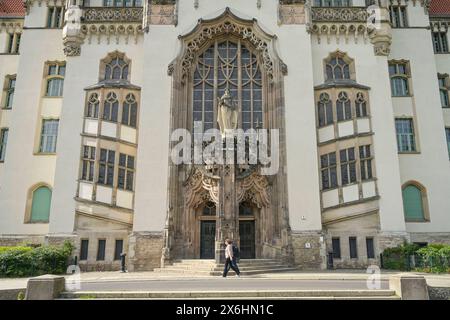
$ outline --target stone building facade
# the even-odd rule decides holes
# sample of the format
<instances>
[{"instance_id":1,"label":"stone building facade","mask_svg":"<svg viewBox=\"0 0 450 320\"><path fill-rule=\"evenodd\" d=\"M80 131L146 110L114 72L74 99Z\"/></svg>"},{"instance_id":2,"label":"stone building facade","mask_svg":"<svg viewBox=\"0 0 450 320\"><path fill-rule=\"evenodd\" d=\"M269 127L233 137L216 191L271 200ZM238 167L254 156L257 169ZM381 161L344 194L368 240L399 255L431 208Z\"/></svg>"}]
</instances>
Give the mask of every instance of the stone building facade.
<instances>
[{"instance_id":1,"label":"stone building facade","mask_svg":"<svg viewBox=\"0 0 450 320\"><path fill-rule=\"evenodd\" d=\"M179 259L221 259L223 239L234 238L246 259L276 259L304 269L324 269L328 253L332 252L336 268L360 268L379 263L379 255L385 248L404 243L450 242L450 170L449 166L450 138L450 60L447 31L450 18L450 3L445 0L290 0L24 0L0 0L0 78L4 80L0 114L0 246L27 243L59 243L67 239L74 242L79 263L86 270L113 270L119 268L119 255L126 252L130 271L151 270ZM263 165L175 164L171 158L176 143L171 134L179 128L192 133L199 122L202 131L217 127L218 103L228 88L236 105L238 129L277 130L279 137L278 171L271 175L262 174Z\"/></svg>"}]
</instances>

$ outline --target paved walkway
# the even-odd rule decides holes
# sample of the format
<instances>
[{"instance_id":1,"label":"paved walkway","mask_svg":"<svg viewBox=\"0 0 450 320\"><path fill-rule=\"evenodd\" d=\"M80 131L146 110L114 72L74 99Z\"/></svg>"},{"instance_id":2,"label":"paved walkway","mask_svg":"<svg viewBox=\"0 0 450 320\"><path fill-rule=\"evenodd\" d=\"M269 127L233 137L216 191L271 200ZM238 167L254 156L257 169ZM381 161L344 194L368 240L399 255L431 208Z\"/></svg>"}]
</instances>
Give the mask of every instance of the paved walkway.
<instances>
[{"instance_id":1,"label":"paved walkway","mask_svg":"<svg viewBox=\"0 0 450 320\"><path fill-rule=\"evenodd\" d=\"M131 289L139 289L140 286L147 287L150 285L139 285L144 282L153 283L159 288L166 286L169 288L174 287L176 283L203 283L209 287L213 287L215 283L223 283L223 281L230 281L233 279L225 279L215 276L198 276L178 274L163 274L155 272L138 272L132 273L110 272L90 272L81 274L81 282L92 290L95 286L102 287L118 288L122 286ZM235 281L244 280L246 284L254 283L254 286L260 286L257 284L263 284L267 285L274 280L283 286L290 287L290 283L307 287L314 286L320 287L326 284L341 287L345 284L350 288L355 288L364 285L368 275L364 270L340 270L336 271L328 271L312 272L302 271L245 276ZM450 287L450 275L438 275L421 273L427 279L427 283L431 286L442 287ZM12 289L25 288L28 278L8 279L3 279L0 279L0 290L5 289ZM382 271L380 277L383 283L387 283L389 276L399 272ZM231 271L230 278L234 278L234 274ZM156 285L157 281L162 283ZM271 285L280 286L274 283Z\"/></svg>"}]
</instances>

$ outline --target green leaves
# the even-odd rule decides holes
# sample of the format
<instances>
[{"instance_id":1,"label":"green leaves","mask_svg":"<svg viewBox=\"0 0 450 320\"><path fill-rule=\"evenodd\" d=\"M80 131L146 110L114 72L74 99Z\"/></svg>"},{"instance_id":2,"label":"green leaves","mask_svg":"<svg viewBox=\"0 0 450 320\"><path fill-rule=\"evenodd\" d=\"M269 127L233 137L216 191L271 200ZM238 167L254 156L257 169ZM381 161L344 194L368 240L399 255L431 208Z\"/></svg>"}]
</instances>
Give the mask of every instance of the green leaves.
<instances>
[{"instance_id":1,"label":"green leaves","mask_svg":"<svg viewBox=\"0 0 450 320\"><path fill-rule=\"evenodd\" d=\"M0 247L0 277L17 277L34 276L51 273L52 274L60 274L65 273L68 264L68 260L71 255L74 246L67 240L62 246L42 246L34 248L30 247Z\"/></svg>"}]
</instances>

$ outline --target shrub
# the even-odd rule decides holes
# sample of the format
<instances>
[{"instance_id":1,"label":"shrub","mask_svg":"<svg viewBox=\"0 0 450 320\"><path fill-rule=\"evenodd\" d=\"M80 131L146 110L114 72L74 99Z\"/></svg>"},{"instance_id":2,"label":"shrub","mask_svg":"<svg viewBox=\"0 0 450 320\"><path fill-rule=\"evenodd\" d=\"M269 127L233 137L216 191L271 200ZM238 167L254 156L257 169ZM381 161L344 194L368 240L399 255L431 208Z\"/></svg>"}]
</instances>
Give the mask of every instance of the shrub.
<instances>
[{"instance_id":1,"label":"shrub","mask_svg":"<svg viewBox=\"0 0 450 320\"><path fill-rule=\"evenodd\" d=\"M73 250L73 245L67 241L61 246L43 246L35 248L23 247L11 247L0 251L0 276L7 277L15 277L34 276L51 273L54 274L60 274L65 273L68 264L68 260Z\"/></svg>"},{"instance_id":2,"label":"shrub","mask_svg":"<svg viewBox=\"0 0 450 320\"><path fill-rule=\"evenodd\" d=\"M396 270L402 270L400 271L410 270L411 266L410 265L410 256L415 254L415 252L419 249L419 245L411 244L406 243L400 246L390 248L386 248L383 252L383 268L387 269Z\"/></svg>"},{"instance_id":3,"label":"shrub","mask_svg":"<svg viewBox=\"0 0 450 320\"><path fill-rule=\"evenodd\" d=\"M418 270L426 272L437 273L448 273L450 268L450 245L438 244L431 244L426 247L422 248L417 251L417 254L421 261L420 265Z\"/></svg>"}]
</instances>

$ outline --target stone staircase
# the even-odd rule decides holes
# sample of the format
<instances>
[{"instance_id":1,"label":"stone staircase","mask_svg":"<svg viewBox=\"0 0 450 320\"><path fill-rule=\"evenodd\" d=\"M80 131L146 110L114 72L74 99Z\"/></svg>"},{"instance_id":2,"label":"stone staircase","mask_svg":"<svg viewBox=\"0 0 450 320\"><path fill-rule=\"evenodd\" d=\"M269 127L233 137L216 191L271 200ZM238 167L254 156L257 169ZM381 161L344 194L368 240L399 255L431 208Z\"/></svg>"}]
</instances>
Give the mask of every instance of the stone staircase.
<instances>
[{"instance_id":1,"label":"stone staircase","mask_svg":"<svg viewBox=\"0 0 450 320\"><path fill-rule=\"evenodd\" d=\"M180 274L212 276L220 276L223 271L223 264L218 265L214 260L186 259L174 261L174 263L163 268L154 269L155 272L163 273ZM238 263L239 268L243 276L267 273L294 271L298 269L287 266L280 261L275 259L241 259ZM233 270L230 270L229 275L234 276L235 274Z\"/></svg>"},{"instance_id":2,"label":"stone staircase","mask_svg":"<svg viewBox=\"0 0 450 320\"><path fill-rule=\"evenodd\" d=\"M102 299L106 300L113 299L121 299L158 300L163 299L188 300L192 299L199 300L220 299L247 300L264 300L268 299L275 300L400 300L393 290L249 290L243 291L221 290L215 291L108 291L63 292L58 299Z\"/></svg>"}]
</instances>

